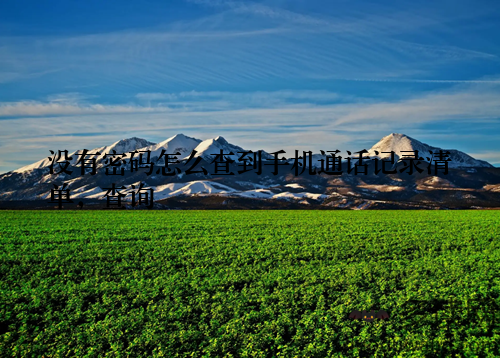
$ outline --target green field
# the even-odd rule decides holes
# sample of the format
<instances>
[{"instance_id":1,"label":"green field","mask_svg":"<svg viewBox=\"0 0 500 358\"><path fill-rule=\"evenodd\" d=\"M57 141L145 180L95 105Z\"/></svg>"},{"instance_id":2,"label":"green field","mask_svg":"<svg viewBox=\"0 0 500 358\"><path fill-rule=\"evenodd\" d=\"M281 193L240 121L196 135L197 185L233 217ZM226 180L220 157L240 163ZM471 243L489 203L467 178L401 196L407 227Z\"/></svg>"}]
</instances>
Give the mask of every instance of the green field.
<instances>
[{"instance_id":1,"label":"green field","mask_svg":"<svg viewBox=\"0 0 500 358\"><path fill-rule=\"evenodd\" d=\"M0 215L0 357L366 357L500 357L500 211L69 211L2 211ZM389 320L370 322L349 320L348 315L352 310L385 309L390 315Z\"/></svg>"}]
</instances>

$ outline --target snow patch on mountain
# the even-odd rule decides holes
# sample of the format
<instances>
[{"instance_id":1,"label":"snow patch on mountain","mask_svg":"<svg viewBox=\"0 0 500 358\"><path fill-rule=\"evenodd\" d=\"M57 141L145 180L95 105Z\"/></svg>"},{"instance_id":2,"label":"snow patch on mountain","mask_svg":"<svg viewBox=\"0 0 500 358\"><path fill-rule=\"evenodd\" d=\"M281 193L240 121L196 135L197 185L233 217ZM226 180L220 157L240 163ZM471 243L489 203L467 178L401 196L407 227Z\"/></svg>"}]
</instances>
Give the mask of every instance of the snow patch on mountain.
<instances>
[{"instance_id":1,"label":"snow patch on mountain","mask_svg":"<svg viewBox=\"0 0 500 358\"><path fill-rule=\"evenodd\" d=\"M217 194L224 193L235 192L235 189L222 184L216 183L209 181L192 181L194 182L182 183L173 183L156 187L155 189L154 196L155 200L159 200L180 195L210 194Z\"/></svg>"},{"instance_id":2,"label":"snow patch on mountain","mask_svg":"<svg viewBox=\"0 0 500 358\"><path fill-rule=\"evenodd\" d=\"M309 199L317 200L321 200L325 199L329 196L327 195L313 193L303 192L297 193L284 192L277 194L273 195L274 200L275 199L296 199L296 200L300 199L300 200L308 198Z\"/></svg>"},{"instance_id":3,"label":"snow patch on mountain","mask_svg":"<svg viewBox=\"0 0 500 358\"><path fill-rule=\"evenodd\" d=\"M254 190L249 190L236 193L234 193L234 195L242 197L253 198L265 199L269 199L273 197L274 193L272 191L265 189L256 189Z\"/></svg>"},{"instance_id":4,"label":"snow patch on mountain","mask_svg":"<svg viewBox=\"0 0 500 358\"><path fill-rule=\"evenodd\" d=\"M291 184L286 184L285 187L287 187L297 189L304 189L304 187L299 184L295 183L289 183Z\"/></svg>"}]
</instances>

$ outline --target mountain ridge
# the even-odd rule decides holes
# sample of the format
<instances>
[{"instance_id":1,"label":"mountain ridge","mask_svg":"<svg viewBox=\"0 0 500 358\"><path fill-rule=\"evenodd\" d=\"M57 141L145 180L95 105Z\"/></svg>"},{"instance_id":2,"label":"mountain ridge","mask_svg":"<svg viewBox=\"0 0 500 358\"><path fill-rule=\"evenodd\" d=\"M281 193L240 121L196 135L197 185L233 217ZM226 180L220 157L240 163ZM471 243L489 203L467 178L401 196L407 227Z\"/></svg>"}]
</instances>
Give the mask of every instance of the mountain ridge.
<instances>
[{"instance_id":1,"label":"mountain ridge","mask_svg":"<svg viewBox=\"0 0 500 358\"><path fill-rule=\"evenodd\" d=\"M118 153L127 153L131 151L138 150L144 151L151 150L151 159L158 157L163 148L168 153L180 152L182 156L178 159L187 159L194 149L198 152L196 156L201 156L205 159L213 158L212 154L219 154L220 148L228 152L232 151L235 155L225 156L236 161L239 157L238 152L248 151L236 145L229 143L224 137L220 136L203 140L192 137L179 133L159 143L154 143L142 138L133 137L120 140L108 146L103 146L89 150L89 153L101 152L101 155L110 154L113 149ZM461 151L454 149L444 149L426 144L404 134L398 133L392 133L384 137L370 148L367 155L370 157L377 157L381 159L386 159L390 157L390 154L382 155L386 152L394 151L395 155L396 161L400 158L403 151L408 151L419 150L419 155L425 158L433 156L430 151L435 153L440 150L449 151L451 160L450 167L495 167L484 160L476 159ZM20 173L49 166L51 162L49 158L46 158L31 164L24 166L11 172ZM80 154L82 150L77 150L68 155L73 156L72 165L77 162L78 157L74 154ZM321 154L313 153L315 159L323 157ZM208 153L209 149L217 151L213 153ZM268 157L272 157L267 152L263 151ZM377 150L380 154L374 154Z\"/></svg>"},{"instance_id":2,"label":"mountain ridge","mask_svg":"<svg viewBox=\"0 0 500 358\"><path fill-rule=\"evenodd\" d=\"M158 143L135 137L120 140L110 145L92 149L90 153L112 154L112 151L151 151L151 161L155 163L149 174L130 170L130 153L124 157L125 176L107 176L100 170L94 175L79 176L79 168L72 167L75 173L54 175L49 174L50 159L45 159L4 174L0 175L0 201L24 200L33 201L49 198L54 185L64 185L72 191L77 199L102 201L108 188L114 183L118 186L131 186L142 182L145 188L158 189L157 200L170 202L174 197L199 198L206 196L237 197L243 200L283 200L304 205L319 205L336 208L366 209L384 202L398 202L400 206L405 202L414 201L418 207L432 202L443 207L461 198L476 198L469 203L485 205L498 199L500 204L500 169L457 150L450 150L450 176L441 177L424 173L380 175L355 175L343 173L339 175L310 175L306 172L297 176L292 174L291 165L276 174L272 171L272 165L262 165L262 174L258 175L253 171L238 174L240 164L237 160L246 150L229 142L222 136L202 140L179 133ZM397 161L408 150L419 150L419 156L425 157L441 149L424 143L400 133L391 133L374 144L368 151L368 156L386 160L390 155L384 152L394 150ZM229 169L234 175L215 174L199 171L186 177L182 170L187 170L186 162L194 149L199 160L201 168L208 168L221 149L226 157L234 160ZM170 166L177 169L168 175L161 174L162 161L154 162L163 150L169 154L179 152L179 163ZM107 164L100 158L98 167L102 168ZM325 158L320 154L314 154L313 159ZM272 156L263 151L263 160ZM70 154L78 158L79 150ZM394 167L401 167L400 161ZM73 158L72 165L78 160Z\"/></svg>"}]
</instances>

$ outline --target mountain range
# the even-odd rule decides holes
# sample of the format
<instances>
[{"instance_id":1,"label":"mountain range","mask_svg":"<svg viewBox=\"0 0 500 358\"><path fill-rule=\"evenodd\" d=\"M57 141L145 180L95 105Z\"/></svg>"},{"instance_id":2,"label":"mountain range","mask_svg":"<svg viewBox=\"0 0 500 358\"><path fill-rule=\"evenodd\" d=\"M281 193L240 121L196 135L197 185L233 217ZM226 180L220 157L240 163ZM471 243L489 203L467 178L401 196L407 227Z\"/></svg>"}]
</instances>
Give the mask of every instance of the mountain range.
<instances>
[{"instance_id":1,"label":"mountain range","mask_svg":"<svg viewBox=\"0 0 500 358\"><path fill-rule=\"evenodd\" d=\"M104 195L113 184L126 187L124 193L130 193L130 186L142 183L145 189L154 190L155 208L340 208L344 209L395 208L500 208L500 169L484 161L476 159L461 151L430 146L403 134L393 133L386 136L367 150L368 175L349 173L354 161L349 165L344 159L341 163L342 174L337 175L313 173L326 158L323 154L313 154L311 167L295 176L292 159L285 160L288 165L281 165L277 174L273 165L262 165L260 176L254 169L238 174L242 167L238 160L242 152L251 151L230 143L220 136L202 141L182 134L175 135L159 143L155 143L136 137L120 140L108 146L92 149L88 153L100 153L96 161L97 173L81 175L78 162L82 149L68 154L71 173L50 174L51 158L46 158L34 163L0 175L0 208L52 208L55 204L47 203L54 185L63 186L70 190L72 200L84 203L86 208L102 208L106 201ZM449 152L448 173L428 171L426 163L441 150ZM131 160L148 152L155 165L148 176L145 170L131 170ZM422 160L424 171L410 173L403 159L417 150ZM164 166L164 159L158 160L162 153L178 153L179 164L170 164L174 175L162 175L160 168ZM387 160L392 156L390 152L394 152L394 164L389 166L393 174L374 173L374 159ZM225 158L235 161L226 167L227 172L214 174L214 158L223 151ZM118 171L123 169L124 175L106 175L105 171L112 156L119 157ZM272 164L273 154L261 151L264 164ZM196 173L187 175L186 171L197 159ZM131 208L129 199L125 198L124 207ZM75 209L76 205L67 203L64 208Z\"/></svg>"}]
</instances>

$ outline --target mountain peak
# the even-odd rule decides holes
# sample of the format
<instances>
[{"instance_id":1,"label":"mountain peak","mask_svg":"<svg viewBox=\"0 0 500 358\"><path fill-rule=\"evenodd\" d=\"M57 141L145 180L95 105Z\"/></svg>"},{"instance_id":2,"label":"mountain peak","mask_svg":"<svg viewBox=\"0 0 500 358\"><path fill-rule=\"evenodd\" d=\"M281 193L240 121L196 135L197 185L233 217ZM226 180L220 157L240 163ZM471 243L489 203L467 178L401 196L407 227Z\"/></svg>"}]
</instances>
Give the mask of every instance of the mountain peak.
<instances>
[{"instance_id":1,"label":"mountain peak","mask_svg":"<svg viewBox=\"0 0 500 358\"><path fill-rule=\"evenodd\" d=\"M197 151L197 155L207 160L211 160L213 159L212 155L218 153L219 153L221 149L225 153L233 152L233 155L228 155L231 159L236 160L238 159L237 154L239 152L244 152L243 148L229 143L226 139L221 136L216 137L211 139L208 139L200 143L195 149Z\"/></svg>"},{"instance_id":2,"label":"mountain peak","mask_svg":"<svg viewBox=\"0 0 500 358\"><path fill-rule=\"evenodd\" d=\"M484 161L475 159L463 152L453 149L443 149L426 144L419 141L404 134L398 133L392 133L384 137L369 150L369 156L384 159L390 158L390 152L395 152L395 161L404 156L412 155L411 152L418 151L419 157L423 157L426 160L433 157L433 153L439 152L441 150L450 152L450 158L449 167L492 167L491 164Z\"/></svg>"},{"instance_id":3,"label":"mountain peak","mask_svg":"<svg viewBox=\"0 0 500 358\"><path fill-rule=\"evenodd\" d=\"M229 144L225 138L221 136L218 136L213 140L219 143L224 145Z\"/></svg>"},{"instance_id":4,"label":"mountain peak","mask_svg":"<svg viewBox=\"0 0 500 358\"><path fill-rule=\"evenodd\" d=\"M134 137L123 139L118 141L109 146L105 146L100 148L101 154L109 153L113 150L119 153L125 153L129 152L149 146L156 144L141 138Z\"/></svg>"},{"instance_id":5,"label":"mountain peak","mask_svg":"<svg viewBox=\"0 0 500 358\"><path fill-rule=\"evenodd\" d=\"M144 148L151 151L151 158L153 158L160 155L161 151L164 150L168 153L172 153L179 152L184 155L189 154L202 140L191 137L185 135L181 133L179 133L155 145Z\"/></svg>"},{"instance_id":6,"label":"mountain peak","mask_svg":"<svg viewBox=\"0 0 500 358\"><path fill-rule=\"evenodd\" d=\"M194 139L191 137L189 137L183 134L183 133L179 133L169 138L170 139Z\"/></svg>"},{"instance_id":7,"label":"mountain peak","mask_svg":"<svg viewBox=\"0 0 500 358\"><path fill-rule=\"evenodd\" d=\"M198 139L184 135L183 133L179 133L175 135L166 139L162 143L176 142L183 141L195 141L199 143L202 142L200 139Z\"/></svg>"},{"instance_id":8,"label":"mountain peak","mask_svg":"<svg viewBox=\"0 0 500 358\"><path fill-rule=\"evenodd\" d=\"M401 133L396 133L394 132L382 138L382 140L386 139L395 140L401 140L406 138L407 139L413 141L417 141L416 139L412 138L405 134Z\"/></svg>"},{"instance_id":9,"label":"mountain peak","mask_svg":"<svg viewBox=\"0 0 500 358\"><path fill-rule=\"evenodd\" d=\"M150 142L142 138L137 137L133 136L135 137L126 138L118 141L112 144L112 146L120 146L138 144L136 145L141 145L142 147L150 145L155 144L155 143Z\"/></svg>"},{"instance_id":10,"label":"mountain peak","mask_svg":"<svg viewBox=\"0 0 500 358\"><path fill-rule=\"evenodd\" d=\"M402 151L422 150L424 145L424 144L419 141L404 134L398 133L391 133L383 138L372 147L370 151L387 152L393 151L398 154Z\"/></svg>"}]
</instances>

